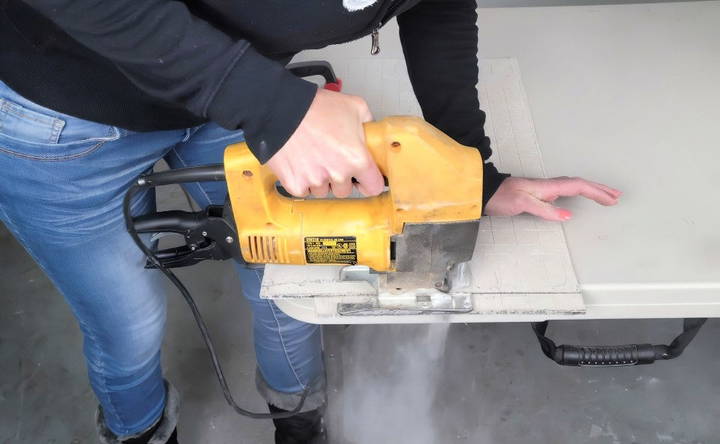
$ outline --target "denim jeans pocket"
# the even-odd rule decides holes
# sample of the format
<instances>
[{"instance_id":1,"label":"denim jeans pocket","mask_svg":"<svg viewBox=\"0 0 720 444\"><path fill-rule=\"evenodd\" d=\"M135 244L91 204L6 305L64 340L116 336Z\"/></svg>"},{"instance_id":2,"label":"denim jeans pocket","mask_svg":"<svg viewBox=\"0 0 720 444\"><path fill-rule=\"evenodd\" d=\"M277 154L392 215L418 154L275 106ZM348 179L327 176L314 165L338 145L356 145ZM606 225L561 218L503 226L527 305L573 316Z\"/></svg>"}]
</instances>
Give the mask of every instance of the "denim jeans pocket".
<instances>
[{"instance_id":1,"label":"denim jeans pocket","mask_svg":"<svg viewBox=\"0 0 720 444\"><path fill-rule=\"evenodd\" d=\"M0 97L0 152L22 158L44 161L59 161L77 159L93 153L107 142L119 139L121 135L121 130L112 126L85 120L58 113L26 101L18 96L16 101L6 97Z\"/></svg>"}]
</instances>

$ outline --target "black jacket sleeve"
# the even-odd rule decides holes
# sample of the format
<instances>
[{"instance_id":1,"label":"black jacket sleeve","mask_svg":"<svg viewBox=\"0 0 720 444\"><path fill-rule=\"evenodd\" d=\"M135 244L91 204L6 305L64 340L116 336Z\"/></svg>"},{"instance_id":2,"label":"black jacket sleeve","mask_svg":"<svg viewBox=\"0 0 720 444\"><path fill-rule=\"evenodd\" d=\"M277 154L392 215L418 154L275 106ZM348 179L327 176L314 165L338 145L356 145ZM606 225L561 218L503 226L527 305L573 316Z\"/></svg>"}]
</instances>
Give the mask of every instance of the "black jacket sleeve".
<instances>
[{"instance_id":1,"label":"black jacket sleeve","mask_svg":"<svg viewBox=\"0 0 720 444\"><path fill-rule=\"evenodd\" d=\"M316 86L289 73L282 65L260 54L245 40L234 39L192 14L182 2L170 0L25 0L32 7L50 19L74 39L115 64L124 75L148 95L182 106L198 116L215 122L227 129L243 129L249 146L259 160L264 163L287 141L302 120L316 93Z\"/></svg>"},{"instance_id":2,"label":"black jacket sleeve","mask_svg":"<svg viewBox=\"0 0 720 444\"><path fill-rule=\"evenodd\" d=\"M490 139L485 135L484 127L486 116L480 108L476 86L478 79L478 38L476 0L422 0L419 4L398 16L401 41L412 85L426 120L462 144L479 148L484 160L491 156ZM499 173L492 163L486 161L484 171L483 206L487 202L508 175Z\"/></svg>"}]
</instances>

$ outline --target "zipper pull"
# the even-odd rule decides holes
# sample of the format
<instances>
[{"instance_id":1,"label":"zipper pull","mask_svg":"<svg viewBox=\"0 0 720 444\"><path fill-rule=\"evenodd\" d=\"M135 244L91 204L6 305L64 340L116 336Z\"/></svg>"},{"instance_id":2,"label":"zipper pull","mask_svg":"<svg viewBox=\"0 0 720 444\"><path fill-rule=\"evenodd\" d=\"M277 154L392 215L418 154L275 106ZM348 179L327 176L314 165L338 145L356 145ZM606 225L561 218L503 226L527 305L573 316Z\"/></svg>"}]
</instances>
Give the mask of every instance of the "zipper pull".
<instances>
[{"instance_id":1,"label":"zipper pull","mask_svg":"<svg viewBox=\"0 0 720 444\"><path fill-rule=\"evenodd\" d=\"M374 56L375 55L376 55L380 52L379 39L379 28L374 28L371 35L371 47L370 54Z\"/></svg>"}]
</instances>

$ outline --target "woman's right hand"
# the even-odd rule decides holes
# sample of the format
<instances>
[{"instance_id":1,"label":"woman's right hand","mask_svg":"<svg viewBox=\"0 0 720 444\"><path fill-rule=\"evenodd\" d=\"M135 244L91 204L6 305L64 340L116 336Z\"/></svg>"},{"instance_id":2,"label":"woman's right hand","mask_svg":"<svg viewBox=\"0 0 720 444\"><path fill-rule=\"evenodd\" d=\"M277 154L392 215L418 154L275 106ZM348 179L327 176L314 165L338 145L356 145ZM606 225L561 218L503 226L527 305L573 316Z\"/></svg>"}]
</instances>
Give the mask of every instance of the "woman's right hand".
<instances>
[{"instance_id":1,"label":"woman's right hand","mask_svg":"<svg viewBox=\"0 0 720 444\"><path fill-rule=\"evenodd\" d=\"M384 180L366 146L363 123L371 121L372 117L367 104L363 98L321 89L319 89L308 111L299 126L285 144L267 163L283 186L291 194L298 197L304 197L310 194L317 197L325 197L331 190L334 196L341 198L349 196L352 192L353 178L357 181L356 186L361 193L367 196L376 196L384 190Z\"/></svg>"}]
</instances>

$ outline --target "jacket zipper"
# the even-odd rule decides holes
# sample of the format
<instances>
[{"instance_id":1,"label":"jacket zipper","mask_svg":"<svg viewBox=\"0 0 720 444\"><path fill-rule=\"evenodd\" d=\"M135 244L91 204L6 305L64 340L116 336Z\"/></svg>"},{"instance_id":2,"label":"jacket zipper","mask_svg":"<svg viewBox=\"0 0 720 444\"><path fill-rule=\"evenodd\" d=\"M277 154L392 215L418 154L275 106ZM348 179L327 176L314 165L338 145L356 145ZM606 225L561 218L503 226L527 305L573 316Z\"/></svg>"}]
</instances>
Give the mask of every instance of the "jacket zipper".
<instances>
[{"instance_id":1,"label":"jacket zipper","mask_svg":"<svg viewBox=\"0 0 720 444\"><path fill-rule=\"evenodd\" d=\"M380 52L379 39L379 35L380 25L377 26L377 27L373 29L371 36L371 48L370 53L372 56L376 55Z\"/></svg>"},{"instance_id":2,"label":"jacket zipper","mask_svg":"<svg viewBox=\"0 0 720 444\"><path fill-rule=\"evenodd\" d=\"M371 47L370 54L374 56L380 53L380 49L379 32L381 27L393 16L393 12L404 2L396 0L389 0L388 6L383 15L384 15L373 29L371 35Z\"/></svg>"}]
</instances>

